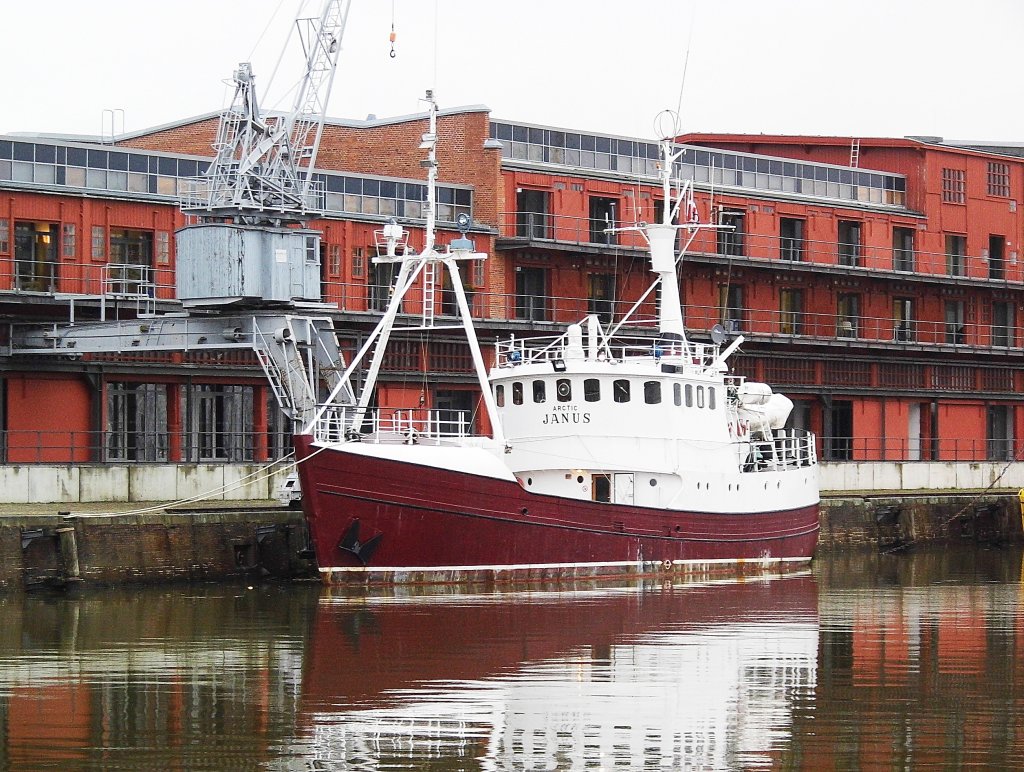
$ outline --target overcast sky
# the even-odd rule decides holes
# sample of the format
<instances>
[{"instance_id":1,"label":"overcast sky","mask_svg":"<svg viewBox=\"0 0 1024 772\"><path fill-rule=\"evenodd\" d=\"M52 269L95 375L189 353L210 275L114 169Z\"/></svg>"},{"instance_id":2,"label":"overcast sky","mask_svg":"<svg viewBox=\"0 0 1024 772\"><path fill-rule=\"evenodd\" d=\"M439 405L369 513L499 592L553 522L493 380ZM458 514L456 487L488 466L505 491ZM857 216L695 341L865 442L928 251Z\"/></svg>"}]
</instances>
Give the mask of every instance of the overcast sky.
<instances>
[{"instance_id":1,"label":"overcast sky","mask_svg":"<svg viewBox=\"0 0 1024 772\"><path fill-rule=\"evenodd\" d=\"M484 103L497 118L637 137L653 137L653 116L677 103L682 82L682 131L820 134L850 136L938 135L949 139L1024 141L1024 114L1019 37L1024 31L1024 0L634 0L619 2L588 0L353 0L329 112L335 118L388 117L421 111L423 90L434 86L441 108ZM307 15L318 15L321 0L177 0L157 3L144 0L20 0L0 5L0 132L101 133L105 109L123 109L123 127L130 132L223 108L231 96L226 82L239 61L252 61L259 85L266 87L295 16L304 5ZM274 85L292 81L299 72L286 61ZM263 104L284 108L277 87ZM388 57L392 17L396 31L395 58Z\"/></svg>"}]
</instances>

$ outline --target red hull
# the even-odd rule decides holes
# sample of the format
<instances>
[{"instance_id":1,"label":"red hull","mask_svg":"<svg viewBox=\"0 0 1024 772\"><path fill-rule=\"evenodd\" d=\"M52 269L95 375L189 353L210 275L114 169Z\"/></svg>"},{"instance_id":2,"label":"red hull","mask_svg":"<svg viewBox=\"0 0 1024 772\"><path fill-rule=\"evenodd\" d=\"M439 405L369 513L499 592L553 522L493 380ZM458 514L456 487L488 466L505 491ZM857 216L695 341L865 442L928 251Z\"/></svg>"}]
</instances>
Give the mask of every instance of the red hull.
<instances>
[{"instance_id":1,"label":"red hull","mask_svg":"<svg viewBox=\"0 0 1024 772\"><path fill-rule=\"evenodd\" d=\"M694 513L591 502L529 493L513 482L332 450L314 453L309 436L297 436L296 443L304 507L318 564L326 579L369 581L441 581L541 579L554 577L650 573L712 568L721 564L809 561L817 544L818 505L786 511L737 515Z\"/></svg>"}]
</instances>

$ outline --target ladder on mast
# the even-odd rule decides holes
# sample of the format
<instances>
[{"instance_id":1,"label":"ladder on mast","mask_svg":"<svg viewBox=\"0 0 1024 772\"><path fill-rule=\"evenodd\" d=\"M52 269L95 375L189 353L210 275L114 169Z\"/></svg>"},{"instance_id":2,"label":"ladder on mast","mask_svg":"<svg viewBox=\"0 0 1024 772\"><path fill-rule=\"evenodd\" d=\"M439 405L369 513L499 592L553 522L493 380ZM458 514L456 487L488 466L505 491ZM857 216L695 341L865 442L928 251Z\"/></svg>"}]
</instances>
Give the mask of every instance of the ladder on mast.
<instances>
[{"instance_id":1,"label":"ladder on mast","mask_svg":"<svg viewBox=\"0 0 1024 772\"><path fill-rule=\"evenodd\" d=\"M858 168L859 164L860 146L860 142L859 138L851 138L850 159L849 166L852 168Z\"/></svg>"}]
</instances>

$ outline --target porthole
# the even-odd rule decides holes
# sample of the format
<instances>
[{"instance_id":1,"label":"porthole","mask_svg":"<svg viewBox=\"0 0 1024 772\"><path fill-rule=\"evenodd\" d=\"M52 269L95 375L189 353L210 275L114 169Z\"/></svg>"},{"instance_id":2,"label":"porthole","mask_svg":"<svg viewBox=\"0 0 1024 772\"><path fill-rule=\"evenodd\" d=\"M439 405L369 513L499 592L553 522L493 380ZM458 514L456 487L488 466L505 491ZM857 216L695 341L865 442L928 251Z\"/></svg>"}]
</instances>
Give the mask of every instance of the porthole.
<instances>
[{"instance_id":1,"label":"porthole","mask_svg":"<svg viewBox=\"0 0 1024 772\"><path fill-rule=\"evenodd\" d=\"M657 480L653 478L649 480L649 485L654 488L657 484Z\"/></svg>"},{"instance_id":2,"label":"porthole","mask_svg":"<svg viewBox=\"0 0 1024 772\"><path fill-rule=\"evenodd\" d=\"M532 478L527 478L527 484L528 486L532 486Z\"/></svg>"},{"instance_id":3,"label":"porthole","mask_svg":"<svg viewBox=\"0 0 1024 772\"><path fill-rule=\"evenodd\" d=\"M584 477L580 475L581 476L577 476L576 480L578 484L579 483L582 484L584 480Z\"/></svg>"}]
</instances>

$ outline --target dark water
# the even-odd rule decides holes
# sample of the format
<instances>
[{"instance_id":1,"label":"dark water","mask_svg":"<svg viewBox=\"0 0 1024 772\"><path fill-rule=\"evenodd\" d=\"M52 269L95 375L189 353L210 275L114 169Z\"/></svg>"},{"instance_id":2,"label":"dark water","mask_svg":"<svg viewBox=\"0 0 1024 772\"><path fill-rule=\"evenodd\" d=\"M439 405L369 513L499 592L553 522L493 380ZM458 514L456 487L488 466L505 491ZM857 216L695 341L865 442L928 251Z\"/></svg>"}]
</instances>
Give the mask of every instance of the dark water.
<instances>
[{"instance_id":1,"label":"dark water","mask_svg":"<svg viewBox=\"0 0 1024 772\"><path fill-rule=\"evenodd\" d=\"M353 597L312 586L182 587L0 596L0 769L414 769L447 770L632 769L829 769L1024 768L1024 629L1020 552L1007 550L822 558L807 575L740 582L552 586L528 592L443 592Z\"/></svg>"}]
</instances>

